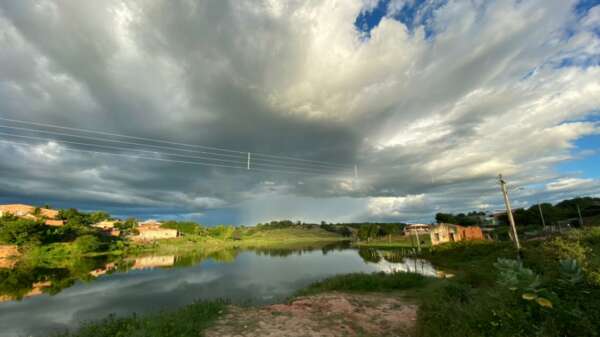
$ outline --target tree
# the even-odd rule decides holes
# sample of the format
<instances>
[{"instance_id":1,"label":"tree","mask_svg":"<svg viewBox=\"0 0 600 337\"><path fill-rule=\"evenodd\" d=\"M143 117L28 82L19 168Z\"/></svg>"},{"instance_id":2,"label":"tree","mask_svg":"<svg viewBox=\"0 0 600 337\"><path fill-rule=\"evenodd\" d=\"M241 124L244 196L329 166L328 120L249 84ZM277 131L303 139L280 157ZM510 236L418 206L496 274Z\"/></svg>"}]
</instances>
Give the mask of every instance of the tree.
<instances>
[{"instance_id":1,"label":"tree","mask_svg":"<svg viewBox=\"0 0 600 337\"><path fill-rule=\"evenodd\" d=\"M437 213L435 217L437 223L446 223L455 224L457 223L457 219L456 218L453 214L449 213Z\"/></svg>"},{"instance_id":2,"label":"tree","mask_svg":"<svg viewBox=\"0 0 600 337\"><path fill-rule=\"evenodd\" d=\"M36 221L23 219L6 220L3 217L0 226L0 242L9 243L11 244L22 245L26 243L33 243L38 244L44 241L44 236L45 226L40 221Z\"/></svg>"},{"instance_id":3,"label":"tree","mask_svg":"<svg viewBox=\"0 0 600 337\"><path fill-rule=\"evenodd\" d=\"M111 217L110 216L107 212L101 211L97 211L99 212L94 212L89 215L89 219L91 223L96 223L104 221L109 219Z\"/></svg>"},{"instance_id":4,"label":"tree","mask_svg":"<svg viewBox=\"0 0 600 337\"><path fill-rule=\"evenodd\" d=\"M85 225L89 225L92 223L89 216L80 212L76 209L72 208L64 210L64 209L59 211L59 218L66 221L68 223Z\"/></svg>"},{"instance_id":5,"label":"tree","mask_svg":"<svg viewBox=\"0 0 600 337\"><path fill-rule=\"evenodd\" d=\"M78 253L83 254L97 251L101 248L101 243L99 239L92 235L84 235L77 238L74 242L74 246Z\"/></svg>"}]
</instances>

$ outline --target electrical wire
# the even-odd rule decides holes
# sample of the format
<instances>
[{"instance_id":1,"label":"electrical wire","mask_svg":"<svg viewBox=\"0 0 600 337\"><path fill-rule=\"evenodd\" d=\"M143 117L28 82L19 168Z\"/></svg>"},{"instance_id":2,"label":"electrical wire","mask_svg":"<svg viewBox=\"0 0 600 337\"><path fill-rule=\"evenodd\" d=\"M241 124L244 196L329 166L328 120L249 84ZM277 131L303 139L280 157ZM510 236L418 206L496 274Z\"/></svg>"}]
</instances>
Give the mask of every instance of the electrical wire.
<instances>
[{"instance_id":1,"label":"electrical wire","mask_svg":"<svg viewBox=\"0 0 600 337\"><path fill-rule=\"evenodd\" d=\"M52 124L27 121L5 118L0 116L0 120L16 123L33 125L52 128L56 128L66 130L112 136L133 139L142 140L151 142L175 145L190 147L199 148L232 153L245 154L249 153L243 151L227 149L216 147L205 146L193 144L189 144L141 137L120 134L86 129L69 127ZM285 156L251 152L253 156L284 159L302 162L334 166L347 167L351 164L346 164L303 159Z\"/></svg>"},{"instance_id":2,"label":"electrical wire","mask_svg":"<svg viewBox=\"0 0 600 337\"><path fill-rule=\"evenodd\" d=\"M248 170L244 163L238 162L230 162L241 166L234 166L217 163L204 162L184 160L180 160L141 156L122 153L106 152L84 149L77 149L68 147L64 147L65 150L98 154L112 155L131 158L151 160L196 165L221 167ZM261 167L263 166L256 167L256 165L267 165L258 163L252 166L250 170L267 172L292 173L312 175L316 174L323 175L333 174L330 172L312 171L308 171L302 168L286 167L287 166L278 167L271 165L272 167L276 167L276 169ZM127 151L132 149L125 149L117 147L67 141L62 140L60 141L39 137L18 135L0 132L0 135L12 136L17 137L37 140L54 141L58 143L68 143L77 145L97 147L113 149L123 151ZM34 145L26 142L18 142L11 140L0 139L1 142L25 145ZM158 152L139 150L133 150L165 155L177 156L187 158L186 156L175 155ZM219 160L214 158L205 158L208 160ZM194 157L200 159L206 159L201 157Z\"/></svg>"},{"instance_id":3,"label":"electrical wire","mask_svg":"<svg viewBox=\"0 0 600 337\"><path fill-rule=\"evenodd\" d=\"M164 150L179 151L203 154L214 156L236 158L246 161L246 152L243 156L241 155L222 154L210 152L194 150L182 149L156 145L125 141L92 137L77 135L61 132L19 127L14 126L0 125L0 128L30 132L47 134L66 137L77 138L96 141L123 144L127 145L144 146ZM294 162L292 164L295 168L316 169L349 169L348 167L332 166L325 164L314 164ZM266 166L289 165L288 163L280 163L283 161L278 159L278 160L259 158L255 157L255 153L252 153L255 165L261 162L267 163ZM188 155L184 157L205 159L207 158L196 157ZM146 150L138 150L142 152ZM168 154L172 156L176 154ZM219 160L226 162L225 160Z\"/></svg>"}]
</instances>

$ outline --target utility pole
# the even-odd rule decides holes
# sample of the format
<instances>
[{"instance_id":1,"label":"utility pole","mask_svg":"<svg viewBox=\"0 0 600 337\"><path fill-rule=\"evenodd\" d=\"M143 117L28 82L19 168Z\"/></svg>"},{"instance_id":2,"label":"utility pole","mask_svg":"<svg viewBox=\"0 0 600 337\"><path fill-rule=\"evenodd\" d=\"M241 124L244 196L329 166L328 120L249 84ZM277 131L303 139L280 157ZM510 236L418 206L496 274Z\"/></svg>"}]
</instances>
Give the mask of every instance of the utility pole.
<instances>
[{"instance_id":1,"label":"utility pole","mask_svg":"<svg viewBox=\"0 0 600 337\"><path fill-rule=\"evenodd\" d=\"M579 218L579 224L581 228L583 225L583 221L579 205L577 203L576 205L577 209Z\"/></svg>"},{"instance_id":2,"label":"utility pole","mask_svg":"<svg viewBox=\"0 0 600 337\"><path fill-rule=\"evenodd\" d=\"M419 253L421 251L420 242L418 231L418 229L413 230L415 231L417 243L417 249Z\"/></svg>"},{"instance_id":3,"label":"utility pole","mask_svg":"<svg viewBox=\"0 0 600 337\"><path fill-rule=\"evenodd\" d=\"M518 251L521 249L516 228L512 211L505 182L501 174L499 174L499 181L503 195L507 213L507 215L512 232L515 245Z\"/></svg>"},{"instance_id":4,"label":"utility pole","mask_svg":"<svg viewBox=\"0 0 600 337\"><path fill-rule=\"evenodd\" d=\"M543 214L541 205L538 200L538 207L542 223L544 231L546 230L545 220Z\"/></svg>"}]
</instances>

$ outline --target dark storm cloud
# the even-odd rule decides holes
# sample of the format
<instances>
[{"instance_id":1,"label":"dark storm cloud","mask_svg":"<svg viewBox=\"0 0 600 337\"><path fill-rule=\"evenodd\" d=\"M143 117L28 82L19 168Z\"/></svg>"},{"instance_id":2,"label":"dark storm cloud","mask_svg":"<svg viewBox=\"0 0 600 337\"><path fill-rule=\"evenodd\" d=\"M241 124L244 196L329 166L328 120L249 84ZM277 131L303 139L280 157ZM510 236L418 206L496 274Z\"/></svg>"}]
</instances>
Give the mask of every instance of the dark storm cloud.
<instances>
[{"instance_id":1,"label":"dark storm cloud","mask_svg":"<svg viewBox=\"0 0 600 337\"><path fill-rule=\"evenodd\" d=\"M594 122L569 122L599 110L599 67L554 67L564 58L585 58L600 54L599 37L592 32L600 25L598 5L577 20L571 1L502 1L486 4L451 1L433 11L431 18L409 30L389 12L364 40L353 24L358 14L369 6L367 2L305 1L114 1L100 2L7 1L0 4L0 117L230 149L342 163L344 170L332 170L333 177L236 170L68 151L63 143L37 141L33 146L2 143L0 195L1 200L47 201L93 209L102 207L129 214L201 213L222 208L248 215L243 221L251 222L282 214L276 210L251 211L260 201L279 200L279 210L294 207L334 219L348 216L341 205L352 206L354 218L426 218L439 207L453 209L499 205L494 176L503 171L517 184L543 184L581 177L556 174L554 164L569 159L572 141L599 130ZM177 151L145 155L174 161ZM310 164L283 159L278 163L306 168ZM119 154L140 154L123 144ZM359 181L353 179L353 164L359 165ZM426 39L424 31L435 31L435 35ZM402 8L403 2L398 0L391 8ZM566 189L582 186L568 183Z\"/></svg>"}]
</instances>

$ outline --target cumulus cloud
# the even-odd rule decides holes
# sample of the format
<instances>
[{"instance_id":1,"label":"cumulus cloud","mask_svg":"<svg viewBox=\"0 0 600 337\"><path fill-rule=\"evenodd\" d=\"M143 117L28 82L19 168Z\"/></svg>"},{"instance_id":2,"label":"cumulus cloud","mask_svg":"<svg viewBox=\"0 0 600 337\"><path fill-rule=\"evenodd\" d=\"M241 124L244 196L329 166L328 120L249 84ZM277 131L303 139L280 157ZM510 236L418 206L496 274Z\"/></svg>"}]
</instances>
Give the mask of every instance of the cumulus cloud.
<instances>
[{"instance_id":1,"label":"cumulus cloud","mask_svg":"<svg viewBox=\"0 0 600 337\"><path fill-rule=\"evenodd\" d=\"M548 183L545 188L550 191L572 190L583 185L590 184L594 179L571 178L563 178L556 181Z\"/></svg>"},{"instance_id":2,"label":"cumulus cloud","mask_svg":"<svg viewBox=\"0 0 600 337\"><path fill-rule=\"evenodd\" d=\"M575 0L479 1L390 1L380 22L375 27L355 27L357 16L374 11L380 1L129 1L98 2L64 1L25 1L0 3L0 117L180 142L344 164L347 170L332 170L328 176L213 168L65 150L61 139L28 141L34 145L1 145L1 200L30 200L86 207L114 209L125 214L131 208L142 214L197 213L221 209L240 214L240 222L284 216L282 209L300 217L313 211L331 220L349 218L343 207L355 207L358 221L384 216L428 219L436 209L450 210L502 205L494 177L501 171L516 185L545 185L544 198L559 196L561 182L587 179L556 171L555 166L574 157L576 139L600 132L600 125L588 117L600 110L600 5L578 12ZM256 206L277 199L279 210ZM15 131L0 127L0 139L17 140L2 133ZM122 145L121 155L140 154ZM173 153L144 155L174 159ZM353 178L353 164L359 164L359 179ZM247 211L247 204L261 209L261 214ZM330 212L319 211L327 203L335 205ZM284 160L288 166L312 167ZM589 194L600 192L581 184ZM424 195L421 205L414 201ZM413 16L400 15L408 10Z\"/></svg>"},{"instance_id":3,"label":"cumulus cloud","mask_svg":"<svg viewBox=\"0 0 600 337\"><path fill-rule=\"evenodd\" d=\"M380 218L396 218L405 217L417 214L426 210L427 203L425 194L420 194L418 195L409 195L402 197L375 197L369 199L367 208L369 213L374 216Z\"/></svg>"}]
</instances>

